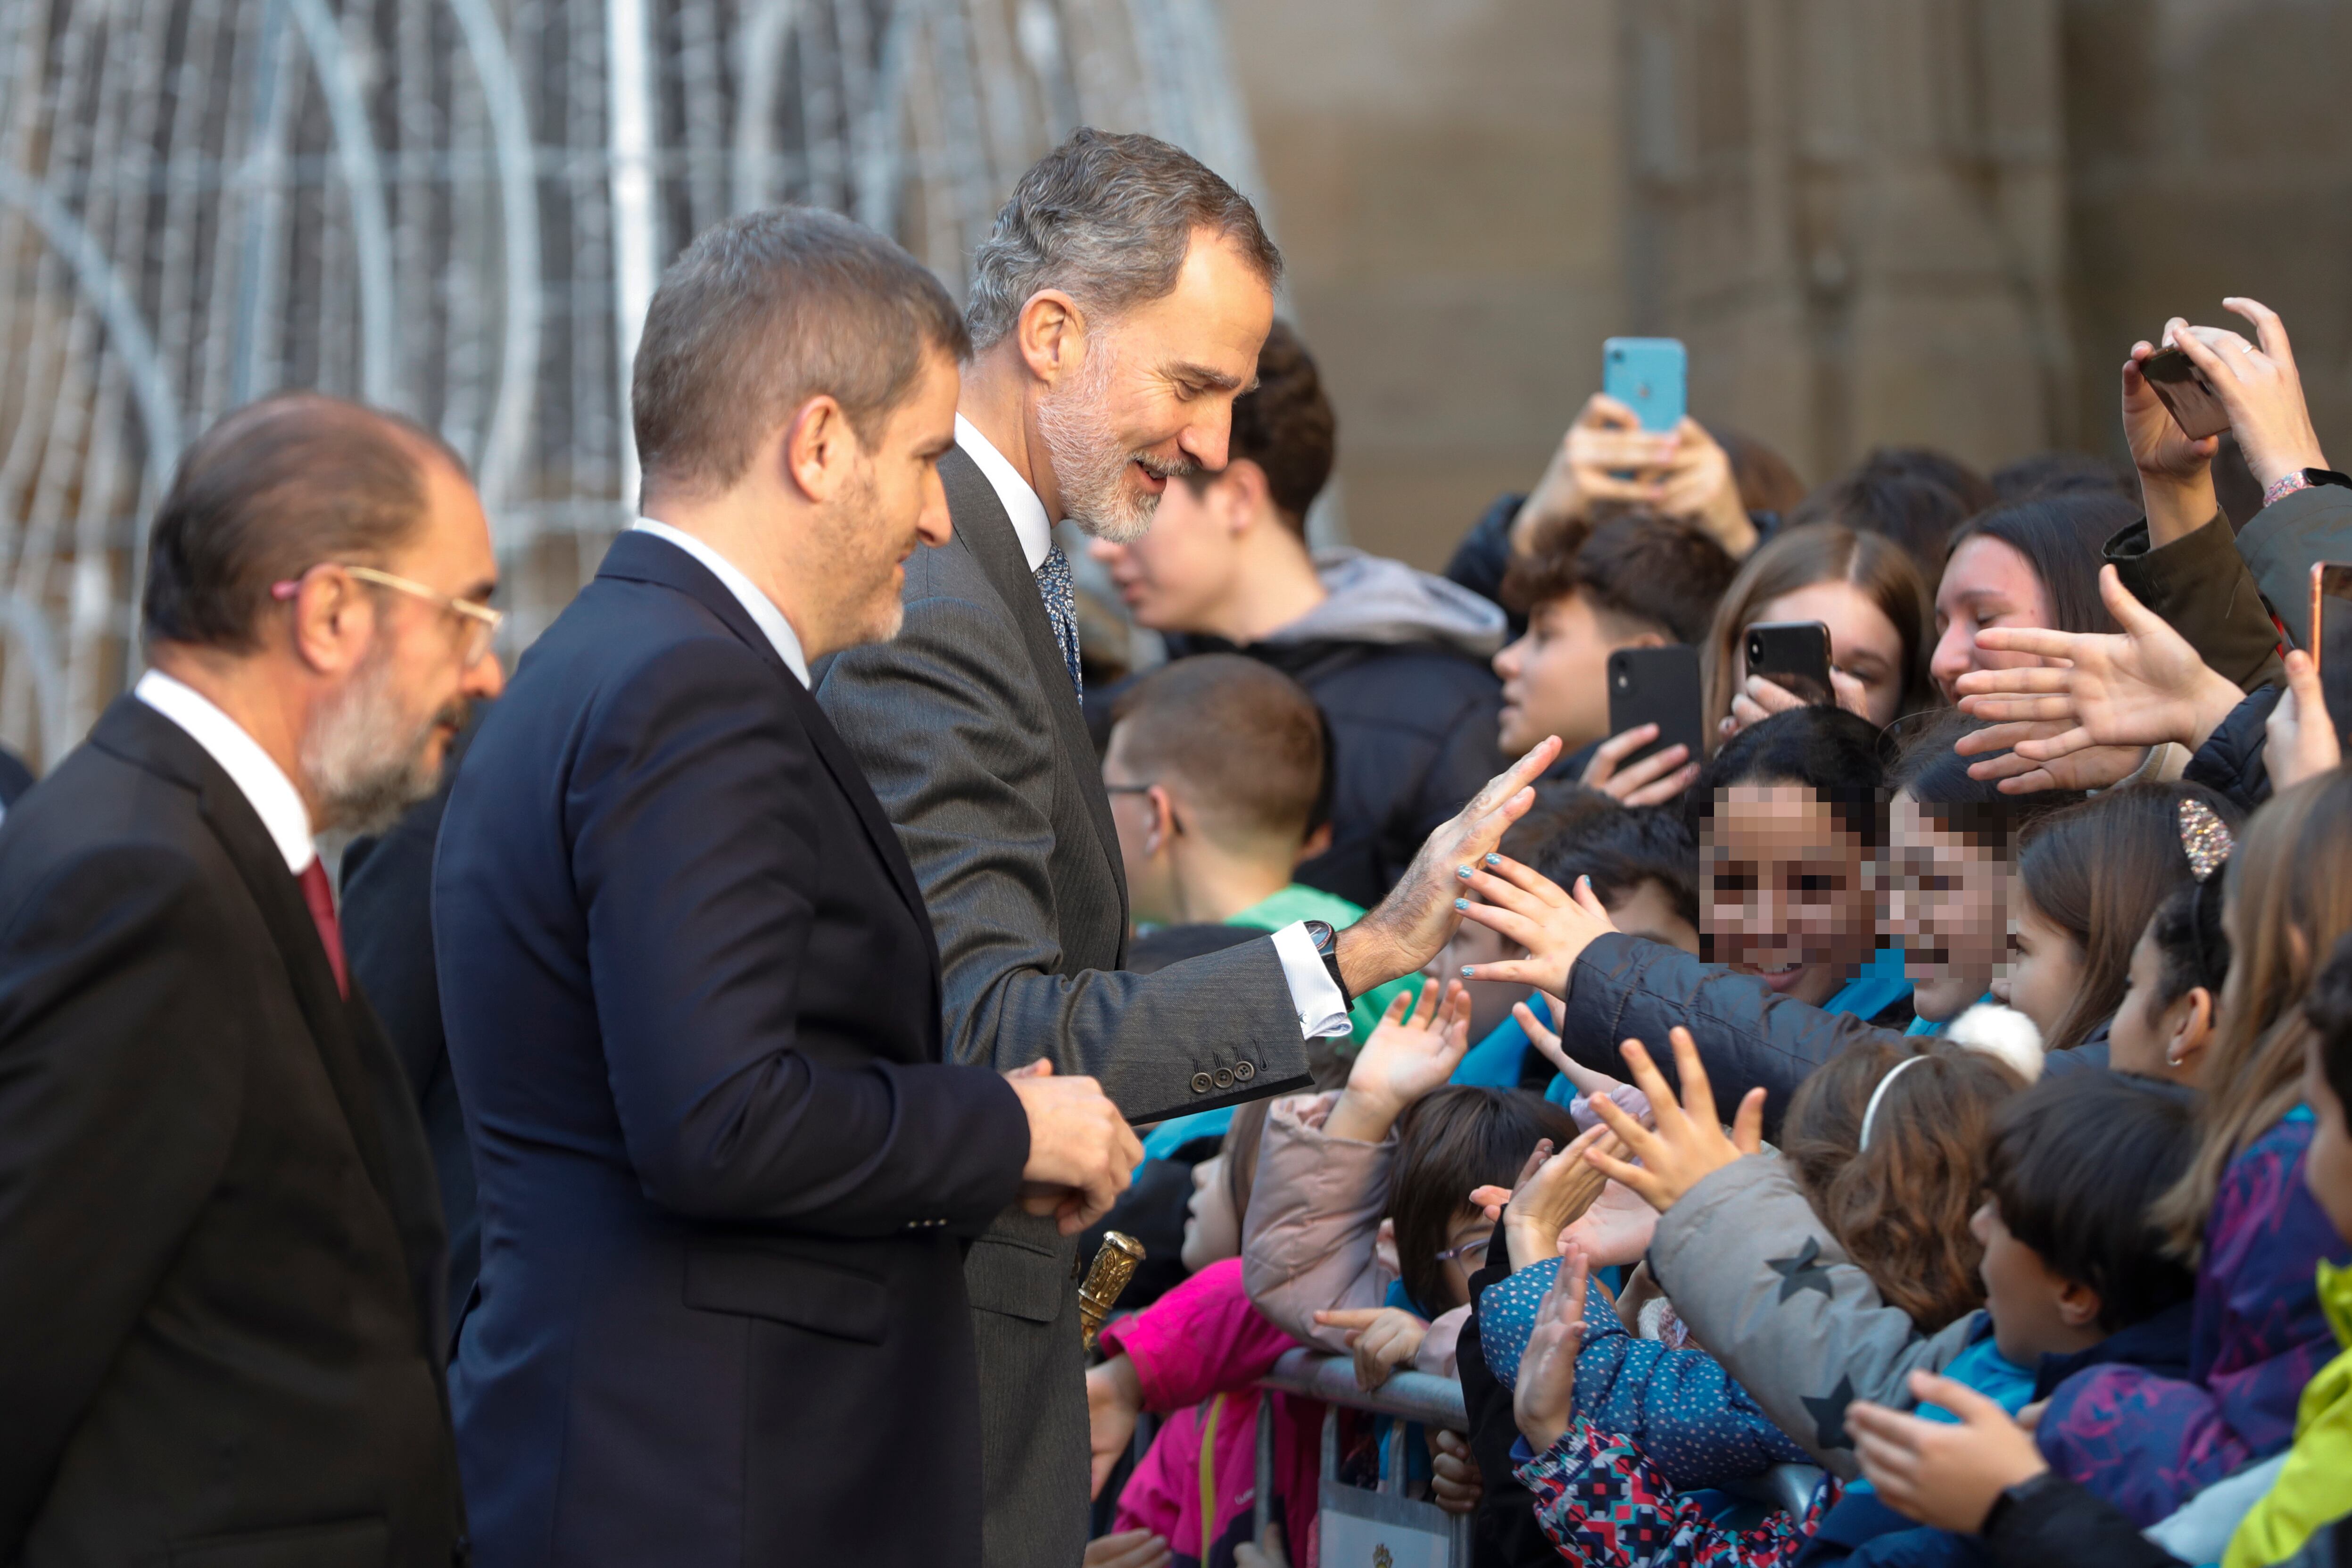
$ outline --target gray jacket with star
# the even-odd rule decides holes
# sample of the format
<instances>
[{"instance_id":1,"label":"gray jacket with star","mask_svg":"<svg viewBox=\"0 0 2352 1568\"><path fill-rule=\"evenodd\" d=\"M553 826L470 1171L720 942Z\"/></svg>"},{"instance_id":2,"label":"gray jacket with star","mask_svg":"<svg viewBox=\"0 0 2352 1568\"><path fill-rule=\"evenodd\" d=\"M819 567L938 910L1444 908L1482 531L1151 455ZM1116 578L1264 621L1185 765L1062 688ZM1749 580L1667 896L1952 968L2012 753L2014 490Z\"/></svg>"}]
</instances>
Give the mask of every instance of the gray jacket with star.
<instances>
[{"instance_id":1,"label":"gray jacket with star","mask_svg":"<svg viewBox=\"0 0 2352 1568\"><path fill-rule=\"evenodd\" d=\"M1932 1335L1923 1335L1906 1312L1887 1304L1812 1210L1780 1156L1767 1152L1741 1159L1703 1178L1661 1217L1649 1254L1651 1268L1696 1342L1716 1355L1780 1427L1841 1479L1853 1479L1860 1471L1843 1424L1846 1405L1856 1397L1906 1410L1916 1403L1906 1384L1912 1370L1939 1371L1965 1348L1980 1315L1973 1312Z\"/></svg>"}]
</instances>

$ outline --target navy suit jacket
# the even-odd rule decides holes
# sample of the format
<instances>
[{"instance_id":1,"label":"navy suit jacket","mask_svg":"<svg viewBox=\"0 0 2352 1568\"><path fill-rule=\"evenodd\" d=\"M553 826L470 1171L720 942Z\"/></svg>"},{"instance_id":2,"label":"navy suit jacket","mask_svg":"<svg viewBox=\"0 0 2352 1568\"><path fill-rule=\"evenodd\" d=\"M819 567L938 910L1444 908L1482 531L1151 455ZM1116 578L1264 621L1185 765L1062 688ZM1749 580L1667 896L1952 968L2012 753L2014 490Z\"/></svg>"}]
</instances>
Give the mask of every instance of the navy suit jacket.
<instances>
[{"instance_id":1,"label":"navy suit jacket","mask_svg":"<svg viewBox=\"0 0 2352 1568\"><path fill-rule=\"evenodd\" d=\"M434 932L448 1045L478 1176L480 1279L459 1331L450 1387L479 1563L977 1563L980 1423L962 1249L1015 1194L1029 1143L1018 1097L993 1070L942 1065L940 981L932 928L894 833L838 735L741 606L703 566L668 542L635 531L616 541L597 576L525 657L458 769L436 853Z\"/></svg>"}]
</instances>

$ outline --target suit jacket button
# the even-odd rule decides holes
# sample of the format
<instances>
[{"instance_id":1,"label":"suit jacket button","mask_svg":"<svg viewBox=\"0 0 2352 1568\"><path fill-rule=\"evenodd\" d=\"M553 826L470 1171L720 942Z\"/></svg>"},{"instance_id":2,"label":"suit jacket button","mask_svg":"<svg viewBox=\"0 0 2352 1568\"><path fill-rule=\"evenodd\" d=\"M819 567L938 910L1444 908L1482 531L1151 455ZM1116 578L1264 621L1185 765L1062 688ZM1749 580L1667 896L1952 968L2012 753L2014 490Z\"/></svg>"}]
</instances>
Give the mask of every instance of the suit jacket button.
<instances>
[{"instance_id":1,"label":"suit jacket button","mask_svg":"<svg viewBox=\"0 0 2352 1568\"><path fill-rule=\"evenodd\" d=\"M1196 1094L1208 1092L1213 1088L1213 1079L1207 1071L1194 1073L1191 1080L1191 1088Z\"/></svg>"},{"instance_id":2,"label":"suit jacket button","mask_svg":"<svg viewBox=\"0 0 2352 1568\"><path fill-rule=\"evenodd\" d=\"M1222 1089L1232 1088L1235 1080L1235 1075L1231 1069L1220 1068L1215 1071L1213 1081L1217 1089Z\"/></svg>"},{"instance_id":3,"label":"suit jacket button","mask_svg":"<svg viewBox=\"0 0 2352 1568\"><path fill-rule=\"evenodd\" d=\"M1237 1063L1232 1070L1234 1080L1238 1082L1247 1082L1253 1079L1255 1074L1255 1063L1244 1060Z\"/></svg>"}]
</instances>

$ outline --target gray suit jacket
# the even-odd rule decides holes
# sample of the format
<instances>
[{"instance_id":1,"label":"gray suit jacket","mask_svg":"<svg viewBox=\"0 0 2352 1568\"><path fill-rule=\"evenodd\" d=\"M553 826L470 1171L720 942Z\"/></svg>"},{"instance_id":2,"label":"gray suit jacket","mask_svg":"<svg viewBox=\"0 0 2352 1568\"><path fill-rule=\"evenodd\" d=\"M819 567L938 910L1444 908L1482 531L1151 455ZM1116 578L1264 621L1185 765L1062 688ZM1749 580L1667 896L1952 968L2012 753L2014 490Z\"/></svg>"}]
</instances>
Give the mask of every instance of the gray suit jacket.
<instances>
[{"instance_id":1,"label":"gray suit jacket","mask_svg":"<svg viewBox=\"0 0 2352 1568\"><path fill-rule=\"evenodd\" d=\"M816 694L883 802L921 884L941 952L948 1060L1006 1069L1048 1057L1058 1072L1094 1075L1131 1121L1141 1122L1311 1087L1302 1031L1271 940L1254 941L1146 974L1122 972L1129 914L1116 832L1076 692L1012 522L980 468L959 448L940 462L956 536L908 562L903 630L894 641L850 650L818 665ZM1087 1471L1082 1358L1076 1312L1075 1242L1014 1207L973 1246L966 1268L981 1360L989 1563L1076 1563L1083 1547Z\"/></svg>"}]
</instances>

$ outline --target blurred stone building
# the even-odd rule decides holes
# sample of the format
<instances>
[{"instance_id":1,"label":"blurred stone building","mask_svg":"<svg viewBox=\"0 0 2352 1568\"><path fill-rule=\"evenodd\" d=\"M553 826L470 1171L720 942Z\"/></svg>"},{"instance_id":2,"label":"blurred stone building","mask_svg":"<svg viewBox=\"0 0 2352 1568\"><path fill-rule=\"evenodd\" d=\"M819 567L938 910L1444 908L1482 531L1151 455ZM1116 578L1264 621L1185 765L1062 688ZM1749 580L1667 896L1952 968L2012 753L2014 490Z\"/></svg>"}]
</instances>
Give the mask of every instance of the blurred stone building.
<instances>
[{"instance_id":1,"label":"blurred stone building","mask_svg":"<svg viewBox=\"0 0 2352 1568\"><path fill-rule=\"evenodd\" d=\"M1988 467L2052 445L2116 453L2115 368L2173 312L2218 324L2224 293L2258 297L2287 316L2323 438L2352 442L2352 128L2332 88L2352 51L2352 6L2333 0L1255 0L1232 10L1234 45L1306 332L1328 365L1339 398L1347 526L1357 542L1432 565L1495 493L1528 485L1598 375L1601 340L1616 332L1672 333L1690 345L1693 412L1768 439L1815 482L1876 443L1933 441Z\"/></svg>"},{"instance_id":2,"label":"blurred stone building","mask_svg":"<svg viewBox=\"0 0 2352 1568\"><path fill-rule=\"evenodd\" d=\"M2327 89L2352 45L2352 6L2336 0L0 0L0 741L53 762L140 666L135 624L145 525L184 443L226 409L283 385L315 385L397 407L438 427L476 466L507 565L517 652L574 592L634 510L635 463L625 412L628 354L661 267L694 232L725 215L782 200L822 203L887 229L960 289L970 254L1019 170L1080 122L1176 139L1261 200L1291 264L1285 302L1325 364L1341 411L1341 482L1318 527L1433 565L1494 494L1528 484L1597 377L1601 340L1615 332L1673 332L1691 345L1694 412L1767 438L1814 480L1880 441L1933 440L1986 465L2051 445L2112 447L2113 365L2171 310L2216 321L2222 292L2253 293L2288 314L2325 437L2352 417L2347 288L2352 133Z\"/></svg>"}]
</instances>

